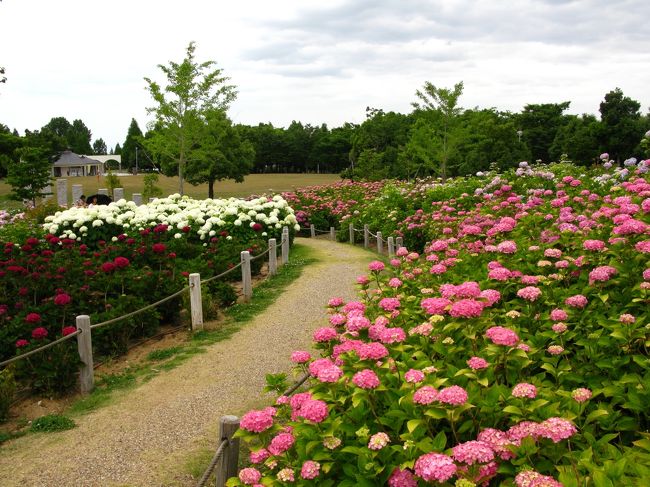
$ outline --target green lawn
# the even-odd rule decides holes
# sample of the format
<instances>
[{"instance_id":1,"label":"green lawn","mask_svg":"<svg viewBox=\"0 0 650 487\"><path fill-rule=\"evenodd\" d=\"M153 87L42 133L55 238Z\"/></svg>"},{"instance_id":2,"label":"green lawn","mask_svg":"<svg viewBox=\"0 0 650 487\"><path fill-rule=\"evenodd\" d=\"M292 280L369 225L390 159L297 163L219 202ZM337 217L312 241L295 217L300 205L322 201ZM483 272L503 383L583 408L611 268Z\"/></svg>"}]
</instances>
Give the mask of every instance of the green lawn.
<instances>
[{"instance_id":1,"label":"green lawn","mask_svg":"<svg viewBox=\"0 0 650 487\"><path fill-rule=\"evenodd\" d=\"M340 180L339 174L253 174L246 177L244 183L236 183L232 181L222 181L215 184L215 197L244 197L254 194L288 191L296 188L314 185L333 183ZM71 188L73 184L81 184L85 195L95 194L99 188L106 188L104 177L92 177L68 177L68 201L71 201ZM119 176L127 199L131 199L132 193L141 193L143 189L143 175L131 176ZM160 175L158 186L162 188L164 195L178 193L178 178ZM193 186L185 182L185 194L197 198L207 198L207 184ZM15 207L15 203L9 203L6 199L12 189L4 180L0 180L0 208Z\"/></svg>"}]
</instances>

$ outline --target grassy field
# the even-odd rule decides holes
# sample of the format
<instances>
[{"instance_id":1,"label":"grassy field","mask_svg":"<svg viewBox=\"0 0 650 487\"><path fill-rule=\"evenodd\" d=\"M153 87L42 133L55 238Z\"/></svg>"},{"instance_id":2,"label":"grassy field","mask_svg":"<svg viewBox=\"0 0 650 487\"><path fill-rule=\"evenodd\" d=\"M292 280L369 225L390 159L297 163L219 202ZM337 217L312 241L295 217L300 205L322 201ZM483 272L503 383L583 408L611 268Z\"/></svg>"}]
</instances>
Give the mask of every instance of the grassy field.
<instances>
[{"instance_id":1,"label":"grassy field","mask_svg":"<svg viewBox=\"0 0 650 487\"><path fill-rule=\"evenodd\" d=\"M232 181L223 181L215 183L215 197L245 197L253 194L272 193L292 190L296 188L335 182L340 180L339 174L253 174L246 177L244 183L236 183ZM71 201L71 188L73 184L82 184L85 196L97 193L98 189L107 187L103 177L92 177L68 177L68 201ZM142 193L143 187L143 175L118 176L128 200L133 193ZM163 191L164 196L178 192L178 178L160 175L158 185ZM4 180L0 180L0 209L7 208L16 208L19 203L7 201L11 188ZM207 184L195 186L186 183L184 184L185 194L197 198L207 198Z\"/></svg>"}]
</instances>

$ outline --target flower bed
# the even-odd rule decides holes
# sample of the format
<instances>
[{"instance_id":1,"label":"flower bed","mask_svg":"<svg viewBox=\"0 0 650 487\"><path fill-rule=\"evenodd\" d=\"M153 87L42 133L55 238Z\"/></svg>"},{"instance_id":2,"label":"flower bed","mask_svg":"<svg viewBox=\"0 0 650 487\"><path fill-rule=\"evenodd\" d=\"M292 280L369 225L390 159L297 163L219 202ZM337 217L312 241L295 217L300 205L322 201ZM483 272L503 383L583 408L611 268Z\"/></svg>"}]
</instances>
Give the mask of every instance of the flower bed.
<instances>
[{"instance_id":1,"label":"flower bed","mask_svg":"<svg viewBox=\"0 0 650 487\"><path fill-rule=\"evenodd\" d=\"M330 326L315 331L314 339L320 358L300 350L291 355L297 369L311 373L309 388L290 397L279 397L275 406L243 415L239 434L251 446L250 463L229 485L411 486L435 484L451 485L582 486L642 485L650 475L650 412L650 376L648 370L650 279L650 185L642 171L625 175L629 180L614 186L600 168L586 175L570 175L571 166L564 164L552 175L523 175L513 184L503 177L490 187L483 182L481 191L466 191L482 177L454 184L460 195L439 187L422 191L423 198L432 191L449 196L443 201L432 201L421 213L421 233L431 237L421 254L401 248L388 265L378 261L370 265L369 276L360 276L361 300L345 303L336 297L330 300Z\"/></svg>"},{"instance_id":2,"label":"flower bed","mask_svg":"<svg viewBox=\"0 0 650 487\"><path fill-rule=\"evenodd\" d=\"M39 347L75 331L76 315L89 314L93 324L124 315L170 295L183 288L190 273L197 272L205 279L223 272L239 263L241 250L249 250L254 257L266 250L269 235L280 239L282 226L289 225L293 234L295 222L292 210L280 196L271 199L195 201L188 198L170 197L141 208L123 200L112 205L89 208L72 208L49 217L44 227L48 234L36 234L18 242L0 242L0 361ZM152 309L93 331L93 346L97 355L111 355L123 353L134 338L153 335L161 323L176 323L186 297L180 296ZM75 340L70 340L15 364L18 380L30 383L35 390L62 391L75 385L79 358ZM224 283L213 281L206 286L205 294L229 300L233 293L223 289ZM259 273L263 259L251 261L253 274ZM225 279L239 280L241 275L235 271Z\"/></svg>"}]
</instances>

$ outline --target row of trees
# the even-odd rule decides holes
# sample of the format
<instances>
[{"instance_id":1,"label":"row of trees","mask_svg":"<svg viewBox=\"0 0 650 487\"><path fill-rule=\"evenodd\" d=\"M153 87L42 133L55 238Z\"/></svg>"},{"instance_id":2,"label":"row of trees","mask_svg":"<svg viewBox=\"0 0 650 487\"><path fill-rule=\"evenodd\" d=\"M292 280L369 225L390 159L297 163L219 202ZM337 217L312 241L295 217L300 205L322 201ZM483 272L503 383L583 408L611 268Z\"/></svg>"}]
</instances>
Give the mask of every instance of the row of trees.
<instances>
[{"instance_id":1,"label":"row of trees","mask_svg":"<svg viewBox=\"0 0 650 487\"><path fill-rule=\"evenodd\" d=\"M158 66L166 79L164 85L145 77L154 104L148 111L155 117L144 134L133 118L124 143L115 147L114 153L122 155L122 169L158 167L165 175L179 175L181 194L186 180L192 184L207 183L212 198L214 182L223 179L241 181L248 172L340 172L347 177L372 179L421 177L432 175L444 177L477 172L494 165L504 169L523 160L548 162L560 159L562 153L578 164L592 164L603 151L619 162L632 155L641 156L645 153L639 143L650 128L650 113L642 116L640 103L626 96L618 88L606 94L600 106L600 116L566 114L571 102L526 105L520 113L505 112L494 109L462 109L460 102L464 87L462 81L451 88L438 87L428 81L414 94L413 111L407 114L366 108L366 121L358 125L350 123L330 130L326 125L314 126L294 121L286 128L278 128L269 123L254 126L234 125L226 113L238 93L212 60L199 64L194 57L195 46L190 42L183 62ZM92 133L79 118L70 123L63 117L55 117L38 131L26 131L24 138L0 124L0 177L25 154L21 149L36 149L28 157L33 160L40 153L50 160L66 148L82 154L107 153L108 149L101 137L91 144Z\"/></svg>"}]
</instances>

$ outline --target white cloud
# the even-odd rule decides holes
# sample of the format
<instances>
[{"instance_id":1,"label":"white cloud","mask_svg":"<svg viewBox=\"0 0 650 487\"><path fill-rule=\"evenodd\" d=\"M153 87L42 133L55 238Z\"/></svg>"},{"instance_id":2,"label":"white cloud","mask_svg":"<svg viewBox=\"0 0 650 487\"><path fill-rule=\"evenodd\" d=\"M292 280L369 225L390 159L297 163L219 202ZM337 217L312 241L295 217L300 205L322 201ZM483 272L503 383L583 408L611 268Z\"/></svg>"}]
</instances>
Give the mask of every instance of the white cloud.
<instances>
[{"instance_id":1,"label":"white cloud","mask_svg":"<svg viewBox=\"0 0 650 487\"><path fill-rule=\"evenodd\" d=\"M618 86L625 94L640 101L645 111L649 103L650 32L641 21L650 16L650 3L644 0L518 0L510 2L455 0L351 0L322 3L298 1L224 3L187 0L183 3L164 1L5 0L0 5L0 62L7 70L8 83L0 86L0 122L22 130L39 128L55 115L83 119L97 137L103 137L110 147L124 140L131 117L135 117L144 130L147 119L145 108L151 104L142 77L159 78L158 64L181 60L189 40L197 41L197 60L214 59L239 89L239 97L230 110L235 121L254 124L268 121L285 126L293 120L333 125L364 120L366 106L408 112L416 90L427 80L445 87L462 80L466 83L462 105L518 110L525 104L571 100L571 111L596 113L604 94Z\"/></svg>"}]
</instances>

